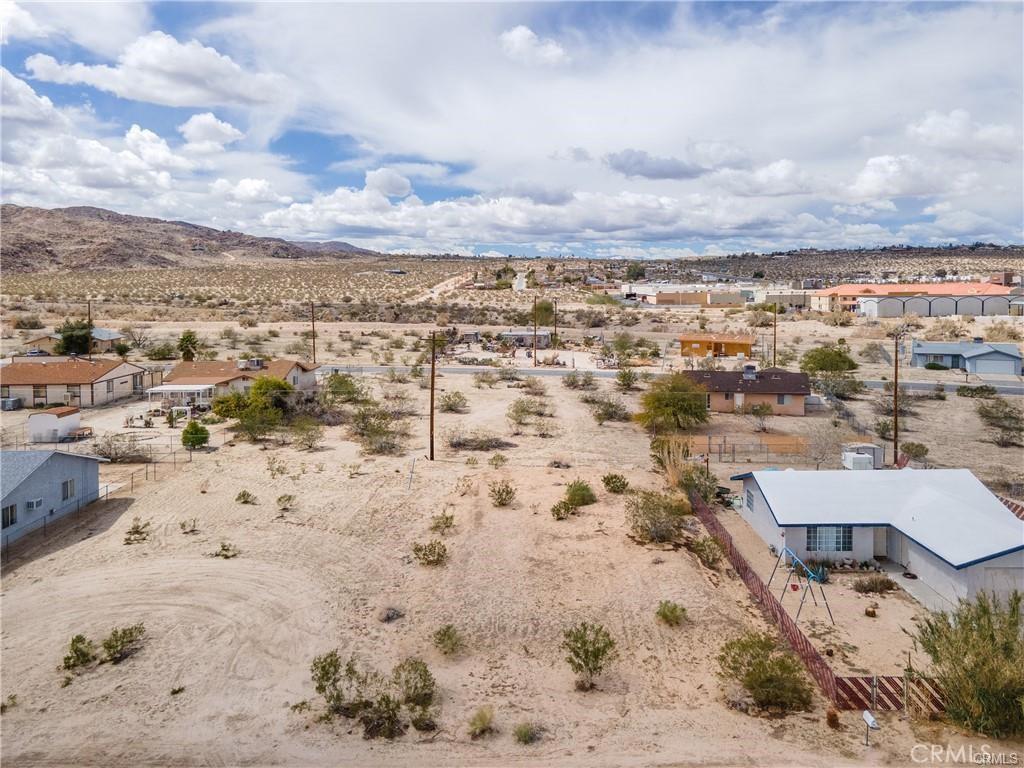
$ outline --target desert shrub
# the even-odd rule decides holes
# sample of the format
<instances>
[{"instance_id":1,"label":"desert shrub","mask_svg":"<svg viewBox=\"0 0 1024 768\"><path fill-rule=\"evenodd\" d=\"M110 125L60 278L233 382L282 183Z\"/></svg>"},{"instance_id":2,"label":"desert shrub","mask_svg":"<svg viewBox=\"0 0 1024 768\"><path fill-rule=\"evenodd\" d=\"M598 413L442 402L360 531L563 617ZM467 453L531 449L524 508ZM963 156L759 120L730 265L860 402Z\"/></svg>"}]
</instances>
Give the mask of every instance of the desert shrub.
<instances>
[{"instance_id":1,"label":"desert shrub","mask_svg":"<svg viewBox=\"0 0 1024 768\"><path fill-rule=\"evenodd\" d=\"M957 388L957 395L962 397L977 398L994 398L998 393L994 386L988 385L968 386L970 385L962 385Z\"/></svg>"},{"instance_id":2,"label":"desert shrub","mask_svg":"<svg viewBox=\"0 0 1024 768\"><path fill-rule=\"evenodd\" d=\"M218 396L213 399L211 406L213 413L223 418L236 418L248 407L249 403L248 399L244 393L240 392L231 392L227 394Z\"/></svg>"},{"instance_id":3,"label":"desert shrub","mask_svg":"<svg viewBox=\"0 0 1024 768\"><path fill-rule=\"evenodd\" d=\"M709 417L706 402L706 390L683 373L675 373L656 380L641 397L641 410L634 418L645 427L660 434L673 431L684 431L707 422Z\"/></svg>"},{"instance_id":4,"label":"desert shrub","mask_svg":"<svg viewBox=\"0 0 1024 768\"><path fill-rule=\"evenodd\" d=\"M153 345L146 350L146 357L151 360L158 361L171 360L177 358L177 350L174 344L167 342Z\"/></svg>"},{"instance_id":5,"label":"desert shrub","mask_svg":"<svg viewBox=\"0 0 1024 768\"><path fill-rule=\"evenodd\" d=\"M700 561L706 567L714 569L720 562L724 554L722 546L716 538L709 536L704 536L691 543L690 548Z\"/></svg>"},{"instance_id":6,"label":"desert shrub","mask_svg":"<svg viewBox=\"0 0 1024 768\"><path fill-rule=\"evenodd\" d=\"M441 535L447 534L455 526L453 513L443 512L432 517L431 521L430 530Z\"/></svg>"},{"instance_id":7,"label":"desert shrub","mask_svg":"<svg viewBox=\"0 0 1024 768\"><path fill-rule=\"evenodd\" d=\"M562 377L562 383L564 387L573 390L580 389L580 376L578 372L574 371L571 371Z\"/></svg>"},{"instance_id":8,"label":"desert shrub","mask_svg":"<svg viewBox=\"0 0 1024 768\"><path fill-rule=\"evenodd\" d=\"M544 730L541 725L531 722L523 722L516 725L513 731L514 737L517 743L525 745L533 744L541 739Z\"/></svg>"},{"instance_id":9,"label":"desert shrub","mask_svg":"<svg viewBox=\"0 0 1024 768\"><path fill-rule=\"evenodd\" d=\"M656 612L656 617L665 624L673 627L677 626L687 619L687 612L685 608L671 601L665 600L660 602Z\"/></svg>"},{"instance_id":10,"label":"desert shrub","mask_svg":"<svg viewBox=\"0 0 1024 768\"><path fill-rule=\"evenodd\" d=\"M436 682L425 662L413 657L405 659L395 667L392 673L392 681L398 693L398 697L402 704L417 707L427 707L433 703L436 692Z\"/></svg>"},{"instance_id":11,"label":"desert shrub","mask_svg":"<svg viewBox=\"0 0 1024 768\"><path fill-rule=\"evenodd\" d=\"M1020 406L1002 397L993 397L990 399L976 404L976 412L985 424L994 434L994 442L1001 447L1008 447L1019 443L1024 435L1024 413Z\"/></svg>"},{"instance_id":12,"label":"desert shrub","mask_svg":"<svg viewBox=\"0 0 1024 768\"><path fill-rule=\"evenodd\" d=\"M106 661L116 664L132 655L140 649L146 630L142 622L121 628L114 628L109 635L102 643Z\"/></svg>"},{"instance_id":13,"label":"desert shrub","mask_svg":"<svg viewBox=\"0 0 1024 768\"><path fill-rule=\"evenodd\" d=\"M276 500L276 505L279 510L283 512L291 509L295 505L296 497L294 494L280 494Z\"/></svg>"},{"instance_id":14,"label":"desert shrub","mask_svg":"<svg viewBox=\"0 0 1024 768\"><path fill-rule=\"evenodd\" d=\"M71 638L69 645L68 652L63 659L63 668L67 670L74 670L92 663L97 657L96 651L94 643L85 636L81 634L77 634Z\"/></svg>"},{"instance_id":15,"label":"desert shrub","mask_svg":"<svg viewBox=\"0 0 1024 768\"><path fill-rule=\"evenodd\" d=\"M949 370L949 367L937 362L927 362L924 367L929 370Z\"/></svg>"},{"instance_id":16,"label":"desert shrub","mask_svg":"<svg viewBox=\"0 0 1024 768\"><path fill-rule=\"evenodd\" d=\"M304 416L294 420L290 427L293 445L300 450L316 450L324 440L324 428L311 417Z\"/></svg>"},{"instance_id":17,"label":"desert shrub","mask_svg":"<svg viewBox=\"0 0 1024 768\"><path fill-rule=\"evenodd\" d=\"M238 557L242 552L234 545L228 542L221 542L218 549L209 555L212 557L224 559L232 559Z\"/></svg>"},{"instance_id":18,"label":"desert shrub","mask_svg":"<svg viewBox=\"0 0 1024 768\"><path fill-rule=\"evenodd\" d=\"M359 406L354 413L351 428L353 434L359 442L364 452L373 455L382 455L396 453L401 449L401 443L397 421L392 415L375 403L371 403Z\"/></svg>"},{"instance_id":19,"label":"desert shrub","mask_svg":"<svg viewBox=\"0 0 1024 768\"><path fill-rule=\"evenodd\" d=\"M590 485L581 479L577 479L569 483L566 487L565 496L565 500L576 507L584 506L595 503L597 499L596 495Z\"/></svg>"},{"instance_id":20,"label":"desert shrub","mask_svg":"<svg viewBox=\"0 0 1024 768\"><path fill-rule=\"evenodd\" d=\"M348 374L335 373L327 377L322 388L322 397L332 404L342 403L349 404L356 404L366 402L369 398L363 385L352 376Z\"/></svg>"},{"instance_id":21,"label":"desert shrub","mask_svg":"<svg viewBox=\"0 0 1024 768\"><path fill-rule=\"evenodd\" d=\"M883 345L877 341L870 341L864 345L858 355L871 363L881 363L885 358L885 353Z\"/></svg>"},{"instance_id":22,"label":"desert shrub","mask_svg":"<svg viewBox=\"0 0 1024 768\"><path fill-rule=\"evenodd\" d=\"M900 451L906 455L909 459L917 461L924 461L929 453L928 447L920 442L907 441L900 444Z\"/></svg>"},{"instance_id":23,"label":"desert shrub","mask_svg":"<svg viewBox=\"0 0 1024 768\"><path fill-rule=\"evenodd\" d=\"M535 417L542 417L550 415L549 408L542 400L535 398L521 397L512 402L506 410L506 417L516 430L526 425Z\"/></svg>"},{"instance_id":24,"label":"desert shrub","mask_svg":"<svg viewBox=\"0 0 1024 768\"><path fill-rule=\"evenodd\" d=\"M180 521L179 524L180 529L183 534L193 534L198 532L197 518L193 518L188 520Z\"/></svg>"},{"instance_id":25,"label":"desert shrub","mask_svg":"<svg viewBox=\"0 0 1024 768\"><path fill-rule=\"evenodd\" d=\"M493 481L489 484L489 495L492 502L495 507L507 507L513 502L516 496L516 489L509 481L505 480Z\"/></svg>"},{"instance_id":26,"label":"desert shrub","mask_svg":"<svg viewBox=\"0 0 1024 768\"><path fill-rule=\"evenodd\" d=\"M324 698L329 713L353 717L369 705L382 683L378 674L370 670L361 669L358 660L354 656L344 663L336 649L313 659L310 670L316 692Z\"/></svg>"},{"instance_id":27,"label":"desert shrub","mask_svg":"<svg viewBox=\"0 0 1024 768\"><path fill-rule=\"evenodd\" d=\"M994 738L1019 738L1024 736L1024 628L1021 608L1022 594L1014 591L1004 602L992 595L981 591L973 602L962 600L954 611L931 614L918 625L916 640L931 659L931 672L945 691L946 714L958 725Z\"/></svg>"},{"instance_id":28,"label":"desert shrub","mask_svg":"<svg viewBox=\"0 0 1024 768\"><path fill-rule=\"evenodd\" d=\"M642 542L664 542L673 540L682 530L686 516L691 513L688 503L682 499L651 491L639 491L626 499L626 521L633 535Z\"/></svg>"},{"instance_id":29,"label":"desert shrub","mask_svg":"<svg viewBox=\"0 0 1024 768\"><path fill-rule=\"evenodd\" d=\"M95 439L90 452L95 455L107 459L112 463L143 461L149 459L144 454L136 435L132 434L106 434Z\"/></svg>"},{"instance_id":30,"label":"desert shrub","mask_svg":"<svg viewBox=\"0 0 1024 768\"><path fill-rule=\"evenodd\" d=\"M447 548L443 542L435 539L430 541L426 544L416 543L413 546L413 552L414 556L420 564L427 566L439 566L444 564L448 558L448 553Z\"/></svg>"},{"instance_id":31,"label":"desert shrub","mask_svg":"<svg viewBox=\"0 0 1024 768\"><path fill-rule=\"evenodd\" d=\"M824 323L831 326L847 327L853 324L855 317L852 312L841 310L835 310L821 319Z\"/></svg>"},{"instance_id":32,"label":"desert shrub","mask_svg":"<svg viewBox=\"0 0 1024 768\"><path fill-rule=\"evenodd\" d=\"M1002 320L996 320L989 325L985 332L985 340L988 342L1012 342L1024 340L1024 335L1019 328L1013 325L1010 321Z\"/></svg>"},{"instance_id":33,"label":"desert shrub","mask_svg":"<svg viewBox=\"0 0 1024 768\"><path fill-rule=\"evenodd\" d=\"M208 429L197 421L191 419L182 431L181 439L182 445L189 450L194 450L202 447L208 444L210 438L210 434Z\"/></svg>"},{"instance_id":34,"label":"desert shrub","mask_svg":"<svg viewBox=\"0 0 1024 768\"><path fill-rule=\"evenodd\" d=\"M493 717L493 708L489 706L482 706L477 709L470 719L468 729L470 737L475 740L494 732Z\"/></svg>"},{"instance_id":35,"label":"desert shrub","mask_svg":"<svg viewBox=\"0 0 1024 768\"><path fill-rule=\"evenodd\" d=\"M45 327L38 315L32 314L25 314L14 317L12 324L13 328L17 330L38 330Z\"/></svg>"},{"instance_id":36,"label":"desert shrub","mask_svg":"<svg viewBox=\"0 0 1024 768\"><path fill-rule=\"evenodd\" d=\"M710 503L717 492L718 486L718 479L707 467L695 462L690 461L668 473L676 486L680 488L688 495L692 493L697 495L706 503Z\"/></svg>"},{"instance_id":37,"label":"desert shrub","mask_svg":"<svg viewBox=\"0 0 1024 768\"><path fill-rule=\"evenodd\" d=\"M878 437L886 440L892 437L894 425L893 420L889 418L881 418L876 421L874 429Z\"/></svg>"},{"instance_id":38,"label":"desert shrub","mask_svg":"<svg viewBox=\"0 0 1024 768\"><path fill-rule=\"evenodd\" d=\"M552 506L551 513L555 520L565 520L570 516L577 513L578 507L566 499L561 499Z\"/></svg>"},{"instance_id":39,"label":"desert shrub","mask_svg":"<svg viewBox=\"0 0 1024 768\"><path fill-rule=\"evenodd\" d=\"M628 481L622 474L610 473L602 476L602 483L604 487L608 492L616 494L622 494L629 490L629 485Z\"/></svg>"},{"instance_id":40,"label":"desert shrub","mask_svg":"<svg viewBox=\"0 0 1024 768\"><path fill-rule=\"evenodd\" d=\"M417 731L426 732L437 730L436 716L432 707L410 707L410 721L412 725Z\"/></svg>"},{"instance_id":41,"label":"desert shrub","mask_svg":"<svg viewBox=\"0 0 1024 768\"><path fill-rule=\"evenodd\" d=\"M588 399L592 416L600 426L609 421L624 422L631 420L631 415L623 402L619 399L602 396L595 396Z\"/></svg>"},{"instance_id":42,"label":"desert shrub","mask_svg":"<svg viewBox=\"0 0 1024 768\"><path fill-rule=\"evenodd\" d=\"M508 460L506 456L500 452L494 454L488 459L488 463L492 468L497 469L507 464Z\"/></svg>"},{"instance_id":43,"label":"desert shrub","mask_svg":"<svg viewBox=\"0 0 1024 768\"><path fill-rule=\"evenodd\" d=\"M359 716L359 720L364 730L363 734L365 739L383 738L392 739L402 735L406 728L400 717L401 703L397 698L387 693L380 693L371 703L362 710Z\"/></svg>"},{"instance_id":44,"label":"desert shrub","mask_svg":"<svg viewBox=\"0 0 1024 768\"><path fill-rule=\"evenodd\" d=\"M629 392L635 390L639 381L639 377L636 371L628 367L624 367L619 370L616 375L615 385L618 390L622 392Z\"/></svg>"},{"instance_id":45,"label":"desert shrub","mask_svg":"<svg viewBox=\"0 0 1024 768\"><path fill-rule=\"evenodd\" d=\"M876 574L857 579L852 586L855 591L863 594L876 593L880 594L897 589L897 584L886 575Z\"/></svg>"},{"instance_id":46,"label":"desert shrub","mask_svg":"<svg viewBox=\"0 0 1024 768\"><path fill-rule=\"evenodd\" d=\"M547 392L546 386L537 376L530 376L525 378L522 384L523 390L532 397L541 397L546 396Z\"/></svg>"},{"instance_id":47,"label":"desert shrub","mask_svg":"<svg viewBox=\"0 0 1024 768\"><path fill-rule=\"evenodd\" d=\"M438 407L441 412L450 413L462 413L467 410L468 400L464 394L457 391L443 393L438 400Z\"/></svg>"},{"instance_id":48,"label":"desert shrub","mask_svg":"<svg viewBox=\"0 0 1024 768\"><path fill-rule=\"evenodd\" d=\"M811 703L811 690L799 662L793 654L783 648L773 636L766 633L750 632L724 644L718 658L722 674L742 685L759 707L780 709L784 711L807 709Z\"/></svg>"},{"instance_id":49,"label":"desert shrub","mask_svg":"<svg viewBox=\"0 0 1024 768\"><path fill-rule=\"evenodd\" d=\"M235 429L252 442L259 442L278 428L282 420L282 412L278 409L263 402L252 402L237 414L237 422Z\"/></svg>"},{"instance_id":50,"label":"desert shrub","mask_svg":"<svg viewBox=\"0 0 1024 768\"><path fill-rule=\"evenodd\" d=\"M561 648L567 652L566 660L570 667L578 676L577 690L591 690L594 686L594 680L617 655L616 642L602 625L582 622L566 629L563 634L564 638Z\"/></svg>"},{"instance_id":51,"label":"desert shrub","mask_svg":"<svg viewBox=\"0 0 1024 768\"><path fill-rule=\"evenodd\" d=\"M445 440L448 446L455 450L486 451L492 451L497 449L510 447L514 445L503 438L484 431L475 431L467 433L456 429L447 433Z\"/></svg>"},{"instance_id":52,"label":"desert shrub","mask_svg":"<svg viewBox=\"0 0 1024 768\"><path fill-rule=\"evenodd\" d=\"M450 656L456 654L464 648L465 644L463 638L454 625L450 624L446 624L438 629L433 635L433 642L435 646L442 654Z\"/></svg>"},{"instance_id":53,"label":"desert shrub","mask_svg":"<svg viewBox=\"0 0 1024 768\"><path fill-rule=\"evenodd\" d=\"M240 504L252 505L257 503L257 497L250 491L243 489L235 496L235 501Z\"/></svg>"},{"instance_id":54,"label":"desert shrub","mask_svg":"<svg viewBox=\"0 0 1024 768\"><path fill-rule=\"evenodd\" d=\"M125 535L123 544L130 545L147 541L151 532L151 522L147 521L143 522L140 517L134 517L131 525Z\"/></svg>"},{"instance_id":55,"label":"desert shrub","mask_svg":"<svg viewBox=\"0 0 1024 768\"><path fill-rule=\"evenodd\" d=\"M497 374L487 371L489 372L477 372L472 375L474 386L480 389L484 387L492 388L498 383L499 379Z\"/></svg>"},{"instance_id":56,"label":"desert shrub","mask_svg":"<svg viewBox=\"0 0 1024 768\"><path fill-rule=\"evenodd\" d=\"M0 714L6 713L10 709L17 707L18 703L17 694L10 694L0 705Z\"/></svg>"}]
</instances>

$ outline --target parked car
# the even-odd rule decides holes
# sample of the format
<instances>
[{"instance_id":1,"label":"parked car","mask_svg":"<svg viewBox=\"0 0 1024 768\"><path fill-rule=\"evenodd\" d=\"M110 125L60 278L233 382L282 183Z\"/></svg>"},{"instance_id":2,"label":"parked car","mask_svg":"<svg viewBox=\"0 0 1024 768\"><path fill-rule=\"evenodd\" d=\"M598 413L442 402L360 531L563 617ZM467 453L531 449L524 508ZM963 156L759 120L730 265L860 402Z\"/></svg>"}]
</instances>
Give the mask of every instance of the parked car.
<instances>
[{"instance_id":1,"label":"parked car","mask_svg":"<svg viewBox=\"0 0 1024 768\"><path fill-rule=\"evenodd\" d=\"M48 351L36 348L30 350L25 354L30 357L38 356L49 356L50 354Z\"/></svg>"}]
</instances>

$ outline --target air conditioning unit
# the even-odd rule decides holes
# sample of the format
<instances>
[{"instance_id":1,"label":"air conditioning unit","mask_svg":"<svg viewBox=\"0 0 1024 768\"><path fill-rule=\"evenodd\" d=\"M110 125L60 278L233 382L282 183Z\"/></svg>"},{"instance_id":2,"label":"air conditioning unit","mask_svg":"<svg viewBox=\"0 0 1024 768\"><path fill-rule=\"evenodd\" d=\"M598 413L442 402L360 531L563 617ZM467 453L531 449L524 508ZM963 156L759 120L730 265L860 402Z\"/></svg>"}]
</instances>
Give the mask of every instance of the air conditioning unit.
<instances>
[{"instance_id":1,"label":"air conditioning unit","mask_svg":"<svg viewBox=\"0 0 1024 768\"><path fill-rule=\"evenodd\" d=\"M874 467L874 461L872 455L850 452L844 452L842 455L842 464L845 469L852 470L872 470Z\"/></svg>"}]
</instances>

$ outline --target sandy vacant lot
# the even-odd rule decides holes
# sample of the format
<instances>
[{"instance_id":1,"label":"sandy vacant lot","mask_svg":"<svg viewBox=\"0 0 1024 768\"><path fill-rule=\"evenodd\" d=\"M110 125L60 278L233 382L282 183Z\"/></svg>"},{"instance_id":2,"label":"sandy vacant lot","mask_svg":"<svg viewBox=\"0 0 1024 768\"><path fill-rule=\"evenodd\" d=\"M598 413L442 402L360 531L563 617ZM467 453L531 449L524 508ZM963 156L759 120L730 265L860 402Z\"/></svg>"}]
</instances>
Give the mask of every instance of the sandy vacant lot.
<instances>
[{"instance_id":1,"label":"sandy vacant lot","mask_svg":"<svg viewBox=\"0 0 1024 768\"><path fill-rule=\"evenodd\" d=\"M420 406L404 456L369 459L334 426L323 448L313 453L241 443L220 448L127 498L114 500L38 547L27 547L4 567L2 596L3 697L16 693L19 703L1 719L4 764L201 765L775 765L906 764L915 742L960 741L950 729L883 716L881 734L865 749L858 713L843 713L840 731L824 725L825 702L818 696L812 712L781 719L755 719L728 708L715 659L722 642L746 629L766 627L742 584L726 570L711 572L686 551L641 547L627 539L622 499L603 492L599 477L611 469L624 473L635 487L661 488L664 480L650 471L647 437L630 423L598 427L575 395L552 381L547 385L559 428L555 436L510 435L503 412L520 391L507 388L475 389L467 376L447 376L440 383L468 394L469 413L439 416L440 429L483 428L509 437L508 463L499 470L439 445L438 461L425 462L425 391L402 384ZM341 718L325 724L308 672L311 658L335 647L385 671L406 656L422 656L439 680L441 732L424 736L411 730L393 743L364 741L358 726ZM61 688L60 662L71 635L81 632L99 640L114 626L145 621L149 638L140 653L118 666L102 665ZM578 693L559 647L563 628L582 619L601 621L619 643L621 655L591 693ZM457 526L446 538L451 560L441 568L422 567L411 556L412 543L428 541L430 518L448 508ZM554 520L547 510L577 476L597 487L600 501L564 523ZM468 640L467 650L452 659L440 655L429 638L444 623L454 623ZM480 705L494 706L498 734L474 742L467 734L467 718ZM675 630L656 623L653 610L663 598L686 606L692 621ZM519 494L512 508L494 509L487 495L488 483L501 477L515 483ZM511 729L525 719L545 725L544 740L527 748L515 743ZM147 542L126 547L122 537L135 515L152 523L154 533ZM852 664L877 660L879 654L850 627L840 640L861 647ZM239 547L242 556L228 561L207 557L223 541ZM297 496L296 508L280 516L274 499L285 492ZM386 606L404 610L404 618L383 624L377 616ZM182 535L178 523L197 517L199 534ZM892 629L886 597L886 611L869 632ZM257 495L256 506L234 502L242 488ZM572 465L568 470L546 466L556 456ZM267 468L271 458L285 466L274 478ZM290 705L307 700L313 709L295 713Z\"/></svg>"}]
</instances>

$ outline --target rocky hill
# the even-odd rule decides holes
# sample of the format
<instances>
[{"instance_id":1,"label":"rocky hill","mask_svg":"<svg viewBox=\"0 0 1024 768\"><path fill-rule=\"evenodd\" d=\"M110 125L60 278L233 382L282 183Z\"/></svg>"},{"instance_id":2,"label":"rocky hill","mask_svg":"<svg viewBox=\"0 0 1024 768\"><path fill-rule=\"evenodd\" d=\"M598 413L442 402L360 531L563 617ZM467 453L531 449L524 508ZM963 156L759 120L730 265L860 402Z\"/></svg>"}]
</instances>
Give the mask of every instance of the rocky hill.
<instances>
[{"instance_id":1,"label":"rocky hill","mask_svg":"<svg viewBox=\"0 0 1024 768\"><path fill-rule=\"evenodd\" d=\"M82 207L46 209L5 204L0 207L0 269L11 272L30 272L56 270L87 270L219 266L232 263L278 259L321 259L375 254L343 242L302 243L219 230L189 223L126 215L100 208Z\"/></svg>"}]
</instances>

